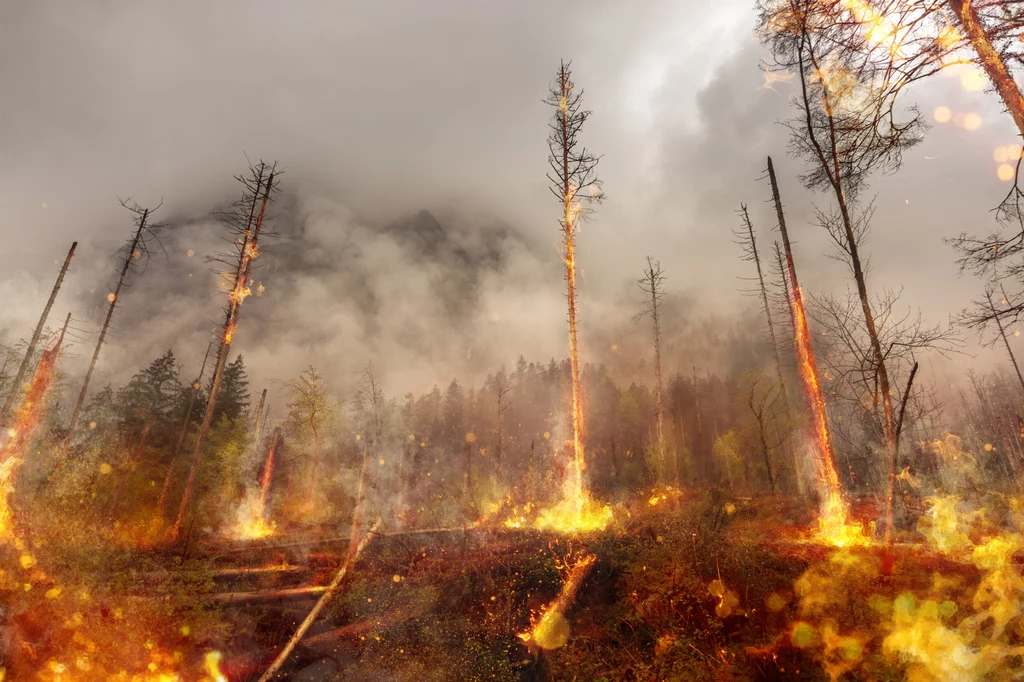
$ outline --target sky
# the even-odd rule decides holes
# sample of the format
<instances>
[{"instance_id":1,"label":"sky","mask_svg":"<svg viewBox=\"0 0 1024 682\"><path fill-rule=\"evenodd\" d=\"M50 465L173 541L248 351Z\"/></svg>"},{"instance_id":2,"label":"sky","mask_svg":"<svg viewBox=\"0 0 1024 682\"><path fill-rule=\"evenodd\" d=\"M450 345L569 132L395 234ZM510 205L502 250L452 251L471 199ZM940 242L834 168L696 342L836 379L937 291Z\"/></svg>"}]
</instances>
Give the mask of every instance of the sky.
<instances>
[{"instance_id":1,"label":"sky","mask_svg":"<svg viewBox=\"0 0 1024 682\"><path fill-rule=\"evenodd\" d=\"M72 239L80 245L50 323L73 313L74 342L67 372L81 372L93 345L114 276L115 252L132 227L119 198L159 207L157 218L172 224L144 273L130 282L97 371L97 387L174 348L186 374L195 374L224 300L206 258L223 245L211 212L236 198L246 159L278 160L284 172L272 224L281 237L265 242L256 273L268 293L245 301L235 346L245 355L255 390L315 363L341 393L350 389L360 368L372 361L392 394L479 376L523 354L531 361L565 356L567 343L557 227L558 203L546 190L547 110L542 101L561 58L569 61L592 115L581 138L598 155L607 199L579 235L583 353L628 375L644 370L645 329L631 319L643 301L636 285L648 254L659 260L669 279L668 367L722 369L730 360L715 339L762 333L755 300L740 293L752 271L731 240L738 206L746 201L764 246L774 237L764 159L774 156L805 290L843 293L850 281L813 219L813 197L796 180L803 163L787 156L790 83L767 81L759 65L765 55L753 38L753 3L652 0L642 3L436 0L431 3L231 0L160 3L95 0L88 3L7 3L0 11L0 204L5 208L0 230L0 334L8 340L29 336ZM981 293L982 282L958 272L953 252L942 240L962 232L985 233L1007 185L998 179L992 150L1014 141L1012 124L992 93L979 88L969 74L953 69L911 89L905 104L917 104L933 126L897 175L872 180L877 209L869 242L872 289L902 289L901 304L933 323L944 323ZM931 367L936 380L1000 358L970 345L971 354ZM933 121L939 106L950 109L950 122Z\"/></svg>"}]
</instances>

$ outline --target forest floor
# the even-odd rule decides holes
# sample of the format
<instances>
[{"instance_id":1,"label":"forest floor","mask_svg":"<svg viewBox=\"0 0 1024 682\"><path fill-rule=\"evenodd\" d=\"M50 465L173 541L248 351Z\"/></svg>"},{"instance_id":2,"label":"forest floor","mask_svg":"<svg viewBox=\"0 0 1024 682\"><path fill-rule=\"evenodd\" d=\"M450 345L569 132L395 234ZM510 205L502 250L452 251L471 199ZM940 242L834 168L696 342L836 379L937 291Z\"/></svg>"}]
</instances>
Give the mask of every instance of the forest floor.
<instances>
[{"instance_id":1,"label":"forest floor","mask_svg":"<svg viewBox=\"0 0 1024 682\"><path fill-rule=\"evenodd\" d=\"M926 659L935 653L893 645L892 638L910 626L931 632L978 608L975 593L985 573L974 563L927 549L916 532L901 533L894 576L879 577L879 547L836 549L810 540L816 519L810 505L775 497L737 498L687 491L680 498L638 502L617 516L613 529L579 538L500 527L382 534L373 538L336 595L280 673L280 680L594 680L735 680L906 679L909 663L926 681L939 664ZM0 551L0 599L5 613L0 643L7 680L254 680L266 668L319 596L349 548L346 532L298 529L259 541L195 543L184 552L134 548L112 529L90 532L70 523L22 523L20 539ZM564 616L568 630L555 637L557 648L541 649L522 636L559 592L574 563L587 554L597 558ZM861 520L878 518L878 509L869 502L854 507ZM1002 658L1011 669L1021 659ZM940 615L927 615L933 600Z\"/></svg>"}]
</instances>

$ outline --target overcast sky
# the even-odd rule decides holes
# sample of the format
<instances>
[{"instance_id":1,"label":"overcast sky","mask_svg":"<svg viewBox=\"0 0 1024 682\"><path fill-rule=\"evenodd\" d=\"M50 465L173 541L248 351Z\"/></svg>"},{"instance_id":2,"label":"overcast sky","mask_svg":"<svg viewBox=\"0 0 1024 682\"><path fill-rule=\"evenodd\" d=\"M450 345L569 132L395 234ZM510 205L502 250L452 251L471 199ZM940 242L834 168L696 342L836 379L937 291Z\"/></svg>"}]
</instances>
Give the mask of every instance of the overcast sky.
<instances>
[{"instance_id":1,"label":"overcast sky","mask_svg":"<svg viewBox=\"0 0 1024 682\"><path fill-rule=\"evenodd\" d=\"M364 302L349 300L354 276L315 268L305 256L291 255L280 274L268 267L265 286L290 296L273 334L244 329L273 301L247 300L238 339L256 381L291 374L322 354L329 373L347 376L368 359L384 363L406 343L399 337L418 321L414 336L438 337L435 345L384 370L394 392L449 380L474 351L488 363L565 355L557 239L557 203L546 190L546 90L561 58L569 59L593 116L582 137L588 148L599 154L607 200L580 234L581 315L592 332L583 347L601 359L627 321L628 285L638 277L647 253L659 258L688 315L737 319L754 302L737 294L750 265L739 261L730 233L740 201L748 202L766 246L772 224L766 183L758 181L770 153L780 173L805 290L842 291L848 285L843 267L823 257L829 245L810 221L812 198L794 180L802 165L786 156L787 131L777 122L789 115L787 83L765 83L750 2L567 0L399 2L189 0L161 3L92 0L6 3L0 11L0 203L4 207L0 256L0 326L11 336L28 336L71 240L80 240L79 254L50 321L74 313L83 348L92 343L117 247L131 229L118 196L152 206L164 200L160 215L183 227L167 242L173 253L156 259L127 300L99 376L114 376L113 358L150 359L172 344L193 372L220 301L200 257L212 250L207 214L237 195L232 179L250 158L278 159L286 169L281 217L322 262L339 264L331 249L358 250L377 305L404 310L368 328ZM941 240L962 231L985 232L1006 185L997 178L993 148L1014 142L1012 125L991 93L964 89L960 73L951 70L909 93L929 119L937 106L949 106L954 120L934 126L895 177L876 179L877 213L869 243L872 287L904 287L903 303L940 323L980 294L980 281L958 275L952 252ZM458 335L430 326L440 320L421 283L435 280L444 264L426 263L379 236L375 229L426 208L470 243L478 225L502 225L514 235L499 241L507 260L501 270L481 270L477 316ZM145 294L148 306L167 306L169 321L140 330L129 315ZM372 279L395 262L400 287ZM977 131L963 127L966 113L981 117ZM266 263L273 263L273 243L265 246Z\"/></svg>"}]
</instances>

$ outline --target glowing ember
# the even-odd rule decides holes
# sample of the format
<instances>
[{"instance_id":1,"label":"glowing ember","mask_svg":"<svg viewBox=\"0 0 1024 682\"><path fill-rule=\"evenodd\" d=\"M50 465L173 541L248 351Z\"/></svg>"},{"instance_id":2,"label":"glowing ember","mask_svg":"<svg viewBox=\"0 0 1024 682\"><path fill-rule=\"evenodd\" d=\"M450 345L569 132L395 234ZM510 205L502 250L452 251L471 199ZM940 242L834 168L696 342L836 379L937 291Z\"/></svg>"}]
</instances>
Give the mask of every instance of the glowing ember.
<instances>
[{"instance_id":1,"label":"glowing ember","mask_svg":"<svg viewBox=\"0 0 1024 682\"><path fill-rule=\"evenodd\" d=\"M574 600L576 594L596 559L595 555L585 554L571 568L558 597L544 609L540 617L534 622L530 631L516 635L532 650L543 649L549 650L560 648L566 644L569 638L570 630L564 614Z\"/></svg>"},{"instance_id":2,"label":"glowing ember","mask_svg":"<svg viewBox=\"0 0 1024 682\"><path fill-rule=\"evenodd\" d=\"M13 487L13 479L14 467L21 463L20 459L12 457L0 464L0 545L9 542L14 538L13 515L8 499Z\"/></svg>"}]
</instances>

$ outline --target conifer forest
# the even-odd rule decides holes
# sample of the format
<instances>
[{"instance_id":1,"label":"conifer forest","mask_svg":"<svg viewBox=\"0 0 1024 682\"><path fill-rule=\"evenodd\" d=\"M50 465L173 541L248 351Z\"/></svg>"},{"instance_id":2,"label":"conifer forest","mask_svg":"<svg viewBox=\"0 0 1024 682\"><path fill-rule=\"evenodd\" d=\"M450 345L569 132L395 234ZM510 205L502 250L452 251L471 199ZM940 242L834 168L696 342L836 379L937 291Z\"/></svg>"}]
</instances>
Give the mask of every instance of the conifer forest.
<instances>
[{"instance_id":1,"label":"conifer forest","mask_svg":"<svg viewBox=\"0 0 1024 682\"><path fill-rule=\"evenodd\" d=\"M999 682L1024 678L1024 6L1018 0L659 0L647 2L293 2L103 2L0 5L0 207L0 682L539 681L758 681Z\"/></svg>"}]
</instances>

